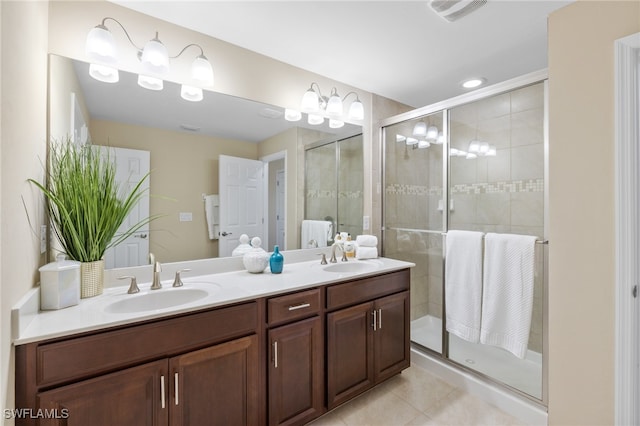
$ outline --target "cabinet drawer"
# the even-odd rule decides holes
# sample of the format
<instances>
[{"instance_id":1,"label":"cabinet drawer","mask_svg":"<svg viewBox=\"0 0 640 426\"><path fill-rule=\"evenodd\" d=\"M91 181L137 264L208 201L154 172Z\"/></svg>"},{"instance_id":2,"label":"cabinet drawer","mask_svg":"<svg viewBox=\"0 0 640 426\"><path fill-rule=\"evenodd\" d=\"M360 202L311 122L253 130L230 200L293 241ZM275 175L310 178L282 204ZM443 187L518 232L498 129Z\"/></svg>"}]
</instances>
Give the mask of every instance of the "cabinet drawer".
<instances>
[{"instance_id":1,"label":"cabinet drawer","mask_svg":"<svg viewBox=\"0 0 640 426\"><path fill-rule=\"evenodd\" d=\"M258 325L258 310L256 301L244 304L155 322L63 341L39 345L36 351L36 378L37 386L42 387L95 375L134 365L141 362L181 353L194 349L256 332Z\"/></svg>"},{"instance_id":2,"label":"cabinet drawer","mask_svg":"<svg viewBox=\"0 0 640 426\"><path fill-rule=\"evenodd\" d=\"M313 290L304 291L279 297L271 298L268 301L268 323L272 325L307 317L318 313L321 305L320 289L311 289Z\"/></svg>"},{"instance_id":3,"label":"cabinet drawer","mask_svg":"<svg viewBox=\"0 0 640 426\"><path fill-rule=\"evenodd\" d=\"M338 284L327 288L326 301L328 310L344 307L371 300L383 296L410 289L410 269L405 269L400 271L378 276L367 278L357 280L343 284Z\"/></svg>"}]
</instances>

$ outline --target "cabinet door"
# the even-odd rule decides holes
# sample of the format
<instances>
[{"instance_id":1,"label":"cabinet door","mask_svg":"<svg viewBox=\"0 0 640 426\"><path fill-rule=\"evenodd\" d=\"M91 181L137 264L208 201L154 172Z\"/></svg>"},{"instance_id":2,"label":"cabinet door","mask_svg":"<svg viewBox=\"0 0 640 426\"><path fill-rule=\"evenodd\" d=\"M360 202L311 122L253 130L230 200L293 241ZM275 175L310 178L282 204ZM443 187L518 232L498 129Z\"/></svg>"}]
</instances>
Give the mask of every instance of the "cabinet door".
<instances>
[{"instance_id":1,"label":"cabinet door","mask_svg":"<svg viewBox=\"0 0 640 426\"><path fill-rule=\"evenodd\" d=\"M373 352L373 334L372 319L373 303L369 302L334 312L327 315L327 380L328 408L331 409L362 392L373 385L374 379Z\"/></svg>"},{"instance_id":2,"label":"cabinet door","mask_svg":"<svg viewBox=\"0 0 640 426\"><path fill-rule=\"evenodd\" d=\"M170 359L169 366L171 377L170 405L172 426L183 425L254 425L259 423L259 398L258 341L257 336L253 335L175 357Z\"/></svg>"},{"instance_id":3,"label":"cabinet door","mask_svg":"<svg viewBox=\"0 0 640 426\"><path fill-rule=\"evenodd\" d=\"M315 317L276 328L269 331L269 339L271 351L269 370L269 421L270 425L289 424L303 424L322 414L324 398L323 337L320 317Z\"/></svg>"},{"instance_id":4,"label":"cabinet door","mask_svg":"<svg viewBox=\"0 0 640 426\"><path fill-rule=\"evenodd\" d=\"M409 366L410 360L409 317L409 291L381 298L377 300L374 305L376 325L374 334L375 372L375 381L378 382L398 373Z\"/></svg>"},{"instance_id":5,"label":"cabinet door","mask_svg":"<svg viewBox=\"0 0 640 426\"><path fill-rule=\"evenodd\" d=\"M168 425L168 402L166 390L167 380L167 360L161 360L65 386L38 394L38 405L48 417L58 417L40 419L40 425L97 426L105 426L120 425L125 426Z\"/></svg>"}]
</instances>

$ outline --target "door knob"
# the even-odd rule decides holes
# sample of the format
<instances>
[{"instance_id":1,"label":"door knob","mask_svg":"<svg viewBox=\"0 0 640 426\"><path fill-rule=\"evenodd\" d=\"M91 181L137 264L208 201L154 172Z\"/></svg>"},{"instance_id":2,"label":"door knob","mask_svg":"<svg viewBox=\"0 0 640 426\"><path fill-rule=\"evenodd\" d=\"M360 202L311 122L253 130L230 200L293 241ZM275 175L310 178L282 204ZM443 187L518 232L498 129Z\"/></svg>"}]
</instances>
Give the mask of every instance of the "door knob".
<instances>
[{"instance_id":1,"label":"door knob","mask_svg":"<svg viewBox=\"0 0 640 426\"><path fill-rule=\"evenodd\" d=\"M135 234L134 237L137 238L145 239L147 238L147 234Z\"/></svg>"},{"instance_id":2,"label":"door knob","mask_svg":"<svg viewBox=\"0 0 640 426\"><path fill-rule=\"evenodd\" d=\"M232 235L232 233L222 232L220 235L224 237L229 236L227 235Z\"/></svg>"}]
</instances>

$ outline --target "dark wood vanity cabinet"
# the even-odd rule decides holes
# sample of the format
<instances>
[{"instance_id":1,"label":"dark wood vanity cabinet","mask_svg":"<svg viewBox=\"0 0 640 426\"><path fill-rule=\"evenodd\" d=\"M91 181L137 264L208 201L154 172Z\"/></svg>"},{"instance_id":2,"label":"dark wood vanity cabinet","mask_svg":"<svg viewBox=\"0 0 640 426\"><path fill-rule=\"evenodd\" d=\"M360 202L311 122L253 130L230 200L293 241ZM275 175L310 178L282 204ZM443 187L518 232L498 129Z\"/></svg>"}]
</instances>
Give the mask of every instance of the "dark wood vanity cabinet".
<instances>
[{"instance_id":1,"label":"dark wood vanity cabinet","mask_svg":"<svg viewBox=\"0 0 640 426\"><path fill-rule=\"evenodd\" d=\"M327 288L327 318L326 323L327 333L327 401L328 409L332 409L386 379L400 372L410 365L409 313L409 270L355 281Z\"/></svg>"},{"instance_id":2,"label":"dark wood vanity cabinet","mask_svg":"<svg viewBox=\"0 0 640 426\"><path fill-rule=\"evenodd\" d=\"M15 420L17 425L123 425L300 425L305 424L409 366L409 268L398 271L192 313L125 326L16 346L16 407L54 414L56 418L23 418Z\"/></svg>"},{"instance_id":3,"label":"dark wood vanity cabinet","mask_svg":"<svg viewBox=\"0 0 640 426\"><path fill-rule=\"evenodd\" d=\"M264 411L261 401L260 354L258 318L259 302L243 304L72 338L22 345L16 348L16 407L31 408L33 412L54 413L54 418L18 418L16 424L67 425L210 425L254 425L263 423Z\"/></svg>"},{"instance_id":4,"label":"dark wood vanity cabinet","mask_svg":"<svg viewBox=\"0 0 640 426\"><path fill-rule=\"evenodd\" d=\"M270 425L286 425L303 424L321 415L324 411L324 340L323 325L321 315L321 289L310 290L269 299L267 303L268 309L268 339L269 355L268 378L268 416Z\"/></svg>"}]
</instances>

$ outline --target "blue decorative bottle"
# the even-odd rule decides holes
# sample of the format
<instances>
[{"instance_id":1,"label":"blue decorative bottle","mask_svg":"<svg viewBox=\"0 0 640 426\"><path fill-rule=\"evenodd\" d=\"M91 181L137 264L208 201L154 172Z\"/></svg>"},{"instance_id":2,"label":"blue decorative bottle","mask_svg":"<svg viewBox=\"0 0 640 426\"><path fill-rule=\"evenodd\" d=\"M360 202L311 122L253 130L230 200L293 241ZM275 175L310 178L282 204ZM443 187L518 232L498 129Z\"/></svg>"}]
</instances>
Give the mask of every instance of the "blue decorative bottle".
<instances>
[{"instance_id":1,"label":"blue decorative bottle","mask_svg":"<svg viewBox=\"0 0 640 426\"><path fill-rule=\"evenodd\" d=\"M282 272L284 261L284 257L279 251L278 245L275 245L273 254L271 255L269 263L271 272L275 274L278 274Z\"/></svg>"}]
</instances>

